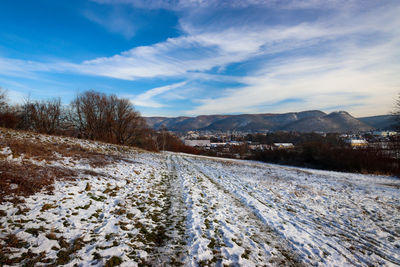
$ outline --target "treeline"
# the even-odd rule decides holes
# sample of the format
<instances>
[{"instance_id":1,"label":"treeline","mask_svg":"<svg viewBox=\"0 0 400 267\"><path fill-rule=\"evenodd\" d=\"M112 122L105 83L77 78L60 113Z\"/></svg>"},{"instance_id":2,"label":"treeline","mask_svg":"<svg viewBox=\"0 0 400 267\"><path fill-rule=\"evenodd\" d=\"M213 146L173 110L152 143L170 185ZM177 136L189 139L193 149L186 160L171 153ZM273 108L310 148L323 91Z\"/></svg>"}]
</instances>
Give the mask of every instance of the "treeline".
<instances>
[{"instance_id":1,"label":"treeline","mask_svg":"<svg viewBox=\"0 0 400 267\"><path fill-rule=\"evenodd\" d=\"M400 175L400 169L398 155L399 147L398 145L400 140L392 140L390 149L386 149L372 148L373 147L355 149L345 145L337 145L327 142L309 142L300 144L293 149L280 149L260 151L255 152L250 158L256 160L280 164L320 169L349 172L367 173L391 175Z\"/></svg>"},{"instance_id":2,"label":"treeline","mask_svg":"<svg viewBox=\"0 0 400 267\"><path fill-rule=\"evenodd\" d=\"M24 104L20 105L9 105L6 100L6 96L4 91L0 91L0 126L8 128L32 131L45 134L69 136L85 139L100 141L117 144L139 147L150 151L168 150L195 153L194 149L187 147L176 137L168 133L162 133L154 131L148 127L144 119L131 103L128 99L119 98L114 95L108 95L94 91L87 91L80 94L68 105L62 105L60 99L54 99L43 101L36 101L26 100Z\"/></svg>"}]
</instances>

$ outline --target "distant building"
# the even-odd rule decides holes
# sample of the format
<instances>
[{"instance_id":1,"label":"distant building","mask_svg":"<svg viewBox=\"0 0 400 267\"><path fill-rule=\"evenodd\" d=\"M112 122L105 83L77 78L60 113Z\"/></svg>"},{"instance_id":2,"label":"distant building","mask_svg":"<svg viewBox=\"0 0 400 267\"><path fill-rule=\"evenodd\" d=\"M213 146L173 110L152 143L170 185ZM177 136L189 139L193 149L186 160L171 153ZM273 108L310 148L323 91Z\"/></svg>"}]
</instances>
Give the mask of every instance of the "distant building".
<instances>
[{"instance_id":1,"label":"distant building","mask_svg":"<svg viewBox=\"0 0 400 267\"><path fill-rule=\"evenodd\" d=\"M269 150L273 148L269 145L263 144L251 144L250 146L249 144L249 149L252 150Z\"/></svg>"},{"instance_id":2,"label":"distant building","mask_svg":"<svg viewBox=\"0 0 400 267\"><path fill-rule=\"evenodd\" d=\"M387 137L397 135L397 132L393 131L375 131L374 130L373 135L378 136Z\"/></svg>"},{"instance_id":3,"label":"distant building","mask_svg":"<svg viewBox=\"0 0 400 267\"><path fill-rule=\"evenodd\" d=\"M344 141L352 147L355 148L367 147L368 146L368 142L366 140L362 139L348 139Z\"/></svg>"},{"instance_id":4,"label":"distant building","mask_svg":"<svg viewBox=\"0 0 400 267\"><path fill-rule=\"evenodd\" d=\"M237 146L245 144L243 142L235 141L231 141L227 143L232 146Z\"/></svg>"},{"instance_id":5,"label":"distant building","mask_svg":"<svg viewBox=\"0 0 400 267\"><path fill-rule=\"evenodd\" d=\"M225 142L220 142L218 143L211 143L211 147L222 147L227 145L227 143Z\"/></svg>"},{"instance_id":6,"label":"distant building","mask_svg":"<svg viewBox=\"0 0 400 267\"><path fill-rule=\"evenodd\" d=\"M210 140L186 140L184 141L185 145L193 147L210 147L211 145L211 144Z\"/></svg>"},{"instance_id":7,"label":"distant building","mask_svg":"<svg viewBox=\"0 0 400 267\"><path fill-rule=\"evenodd\" d=\"M281 149L285 149L294 148L294 145L291 143L274 143L274 145L273 143L274 147Z\"/></svg>"}]
</instances>

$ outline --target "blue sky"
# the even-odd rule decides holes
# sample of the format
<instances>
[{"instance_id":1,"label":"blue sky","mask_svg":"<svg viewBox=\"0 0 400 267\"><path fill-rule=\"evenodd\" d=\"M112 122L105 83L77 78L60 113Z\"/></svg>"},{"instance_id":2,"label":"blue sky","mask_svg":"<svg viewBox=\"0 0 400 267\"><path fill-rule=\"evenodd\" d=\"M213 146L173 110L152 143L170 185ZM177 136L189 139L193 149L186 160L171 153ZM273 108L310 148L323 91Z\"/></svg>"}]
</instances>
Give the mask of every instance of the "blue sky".
<instances>
[{"instance_id":1,"label":"blue sky","mask_svg":"<svg viewBox=\"0 0 400 267\"><path fill-rule=\"evenodd\" d=\"M2 0L0 4L0 87L6 89L10 102L21 103L27 98L39 100L60 97L66 105L80 92L92 89L130 99L137 109L145 116L188 116L208 114L272 113L319 109L325 111L346 110L357 116L386 114L393 109L394 100L400 91L400 1L280 0L216 1L198 0L176 1L106 0L79 1L75 0Z\"/></svg>"}]
</instances>

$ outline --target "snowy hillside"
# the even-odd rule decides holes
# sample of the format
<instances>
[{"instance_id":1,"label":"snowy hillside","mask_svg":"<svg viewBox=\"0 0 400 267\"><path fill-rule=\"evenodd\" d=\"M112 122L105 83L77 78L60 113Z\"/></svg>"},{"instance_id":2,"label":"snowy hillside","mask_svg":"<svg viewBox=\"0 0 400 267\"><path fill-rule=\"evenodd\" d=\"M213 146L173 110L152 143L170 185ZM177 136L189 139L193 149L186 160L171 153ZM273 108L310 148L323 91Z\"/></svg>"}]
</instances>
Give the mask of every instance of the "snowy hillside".
<instances>
[{"instance_id":1,"label":"snowy hillside","mask_svg":"<svg viewBox=\"0 0 400 267\"><path fill-rule=\"evenodd\" d=\"M134 266L138 265L195 266L202 265L215 266L249 266L314 265L331 266L400 265L400 180L396 178L301 169L247 161L225 160L171 153L153 153L105 144L66 138L0 130L0 160L1 164L0 215L0 265L19 266L23 264L81 266Z\"/></svg>"}]
</instances>

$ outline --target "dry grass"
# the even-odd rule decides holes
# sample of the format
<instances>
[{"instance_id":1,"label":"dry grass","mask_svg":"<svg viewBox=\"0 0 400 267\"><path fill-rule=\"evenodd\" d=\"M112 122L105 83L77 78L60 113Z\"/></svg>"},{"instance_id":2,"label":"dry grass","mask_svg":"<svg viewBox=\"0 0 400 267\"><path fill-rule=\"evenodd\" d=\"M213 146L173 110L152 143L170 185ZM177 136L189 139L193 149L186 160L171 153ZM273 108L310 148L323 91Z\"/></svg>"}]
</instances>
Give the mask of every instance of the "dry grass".
<instances>
[{"instance_id":1,"label":"dry grass","mask_svg":"<svg viewBox=\"0 0 400 267\"><path fill-rule=\"evenodd\" d=\"M45 142L38 140L30 140L22 139L24 140L16 139L6 138L0 141L0 145L4 147L9 147L13 153L13 157L18 157L23 155L25 159L31 158L40 161L44 160L47 161L53 161L59 159L62 157L67 157L71 158L75 160L87 160L91 167L102 167L110 163L110 162L105 155L97 152L86 149L76 144L57 143Z\"/></svg>"},{"instance_id":2,"label":"dry grass","mask_svg":"<svg viewBox=\"0 0 400 267\"><path fill-rule=\"evenodd\" d=\"M76 172L70 169L60 167L46 166L45 167L36 165L29 163L18 164L16 163L4 161L0 161L0 204L7 199L13 202L22 202L22 200L16 196L28 196L45 189L50 195L53 189L53 184L55 179L70 179L77 176ZM8 198L12 196L12 200Z\"/></svg>"},{"instance_id":3,"label":"dry grass","mask_svg":"<svg viewBox=\"0 0 400 267\"><path fill-rule=\"evenodd\" d=\"M6 148L10 150L14 159L20 157L21 161L7 160L8 155L0 154L0 204L6 200L17 203L23 201L19 196L26 197L42 190L46 190L51 194L55 179L70 179L76 177L80 174L84 175L101 176L100 172L90 170L70 169L66 167L60 167L50 166L51 163L62 159L66 157L70 158L74 162L82 161L89 164L92 168L103 167L118 160L124 160L124 158L118 155L106 152L99 152L96 146L90 147L91 146L83 147L72 139L63 138L2 129L0 127L0 150ZM43 163L36 166L35 161L40 161Z\"/></svg>"}]
</instances>

